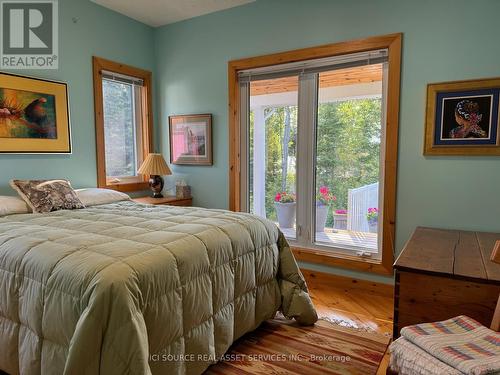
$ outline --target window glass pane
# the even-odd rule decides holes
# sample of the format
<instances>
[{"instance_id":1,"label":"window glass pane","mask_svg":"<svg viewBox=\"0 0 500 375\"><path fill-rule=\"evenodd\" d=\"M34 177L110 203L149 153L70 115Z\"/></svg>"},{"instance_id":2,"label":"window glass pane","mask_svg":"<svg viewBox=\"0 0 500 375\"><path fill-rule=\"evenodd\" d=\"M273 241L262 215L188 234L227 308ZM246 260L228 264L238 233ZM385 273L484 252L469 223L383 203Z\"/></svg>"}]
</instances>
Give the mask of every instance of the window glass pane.
<instances>
[{"instance_id":1,"label":"window glass pane","mask_svg":"<svg viewBox=\"0 0 500 375\"><path fill-rule=\"evenodd\" d=\"M102 80L103 93L104 126L105 136L105 149L106 171L107 176L118 177L136 176L137 167L136 148L136 123L134 86L130 84L104 79Z\"/></svg>"},{"instance_id":2,"label":"window glass pane","mask_svg":"<svg viewBox=\"0 0 500 375\"><path fill-rule=\"evenodd\" d=\"M319 86L317 124L316 159L316 204L314 208L316 225L315 232L315 244L371 253L378 253L379 182L382 111L382 78L383 74L382 63L353 68L323 72L319 74Z\"/></svg>"},{"instance_id":3,"label":"window glass pane","mask_svg":"<svg viewBox=\"0 0 500 375\"><path fill-rule=\"evenodd\" d=\"M288 77L250 82L250 88L249 181L250 212L274 221L288 238L296 238L295 226L296 222L296 156L298 76Z\"/></svg>"}]
</instances>

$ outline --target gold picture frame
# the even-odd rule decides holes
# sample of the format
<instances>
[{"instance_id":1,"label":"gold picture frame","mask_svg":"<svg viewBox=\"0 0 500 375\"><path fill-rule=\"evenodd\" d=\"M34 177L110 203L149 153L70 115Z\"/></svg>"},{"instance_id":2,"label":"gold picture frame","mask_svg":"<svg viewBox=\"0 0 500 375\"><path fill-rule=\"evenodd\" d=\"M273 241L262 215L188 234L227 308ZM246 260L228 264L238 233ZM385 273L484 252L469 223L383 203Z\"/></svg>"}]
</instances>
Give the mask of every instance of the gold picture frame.
<instances>
[{"instance_id":1,"label":"gold picture frame","mask_svg":"<svg viewBox=\"0 0 500 375\"><path fill-rule=\"evenodd\" d=\"M425 126L424 155L473 156L500 156L500 78L493 78L489 79L481 79L427 84L426 122Z\"/></svg>"},{"instance_id":2,"label":"gold picture frame","mask_svg":"<svg viewBox=\"0 0 500 375\"><path fill-rule=\"evenodd\" d=\"M212 136L212 114L195 114L193 115L177 115L169 116L169 132L170 154L170 163L180 165L213 165Z\"/></svg>"},{"instance_id":3,"label":"gold picture frame","mask_svg":"<svg viewBox=\"0 0 500 375\"><path fill-rule=\"evenodd\" d=\"M68 92L66 83L43 79L23 76L0 72L0 153L29 154L71 154L71 135L69 113Z\"/></svg>"}]
</instances>

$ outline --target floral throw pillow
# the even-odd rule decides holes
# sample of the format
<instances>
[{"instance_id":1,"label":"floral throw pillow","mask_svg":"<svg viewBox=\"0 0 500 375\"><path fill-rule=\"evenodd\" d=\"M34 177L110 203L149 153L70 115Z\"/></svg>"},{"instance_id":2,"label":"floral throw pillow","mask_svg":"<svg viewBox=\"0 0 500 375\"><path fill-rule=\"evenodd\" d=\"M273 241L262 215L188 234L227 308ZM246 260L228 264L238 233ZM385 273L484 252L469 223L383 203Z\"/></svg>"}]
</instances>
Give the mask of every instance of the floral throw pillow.
<instances>
[{"instance_id":1,"label":"floral throw pillow","mask_svg":"<svg viewBox=\"0 0 500 375\"><path fill-rule=\"evenodd\" d=\"M32 208L33 212L42 213L65 209L77 209L85 207L76 194L67 180L10 180L11 187L16 190L22 199Z\"/></svg>"}]
</instances>

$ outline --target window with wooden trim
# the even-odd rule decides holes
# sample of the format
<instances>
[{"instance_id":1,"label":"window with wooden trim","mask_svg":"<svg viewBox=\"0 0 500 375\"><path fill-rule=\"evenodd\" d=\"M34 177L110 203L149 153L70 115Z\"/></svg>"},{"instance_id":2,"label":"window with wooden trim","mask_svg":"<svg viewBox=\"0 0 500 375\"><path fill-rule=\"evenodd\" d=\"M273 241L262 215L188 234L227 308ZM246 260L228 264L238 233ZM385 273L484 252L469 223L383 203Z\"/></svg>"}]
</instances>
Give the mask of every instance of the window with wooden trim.
<instances>
[{"instance_id":1,"label":"window with wooden trim","mask_svg":"<svg viewBox=\"0 0 500 375\"><path fill-rule=\"evenodd\" d=\"M394 229L401 34L389 35L229 62L230 138L230 209L254 213L275 221L287 238L299 260L334 265L383 273L391 272L394 248Z\"/></svg>"},{"instance_id":2,"label":"window with wooden trim","mask_svg":"<svg viewBox=\"0 0 500 375\"><path fill-rule=\"evenodd\" d=\"M144 189L148 186L147 180L149 176L138 175L138 170L148 153L152 152L151 81L151 72L96 57L93 60L97 162L98 186L123 191L134 191Z\"/></svg>"}]
</instances>

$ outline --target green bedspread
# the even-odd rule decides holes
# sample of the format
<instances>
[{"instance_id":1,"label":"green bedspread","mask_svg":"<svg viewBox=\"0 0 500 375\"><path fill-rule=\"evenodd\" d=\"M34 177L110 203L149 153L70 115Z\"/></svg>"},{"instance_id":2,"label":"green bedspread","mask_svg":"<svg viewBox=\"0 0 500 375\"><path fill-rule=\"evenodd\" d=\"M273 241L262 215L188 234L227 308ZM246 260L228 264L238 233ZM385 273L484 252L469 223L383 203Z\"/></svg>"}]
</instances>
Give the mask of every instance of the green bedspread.
<instances>
[{"instance_id":1,"label":"green bedspread","mask_svg":"<svg viewBox=\"0 0 500 375\"><path fill-rule=\"evenodd\" d=\"M313 324L318 318L307 292L307 288L285 239L273 223L249 214L207 209L144 205L126 201L76 210L37 214L11 215L0 219L0 369L12 374L199 374L222 355L235 340L281 310L285 316L296 319L300 324Z\"/></svg>"}]
</instances>

